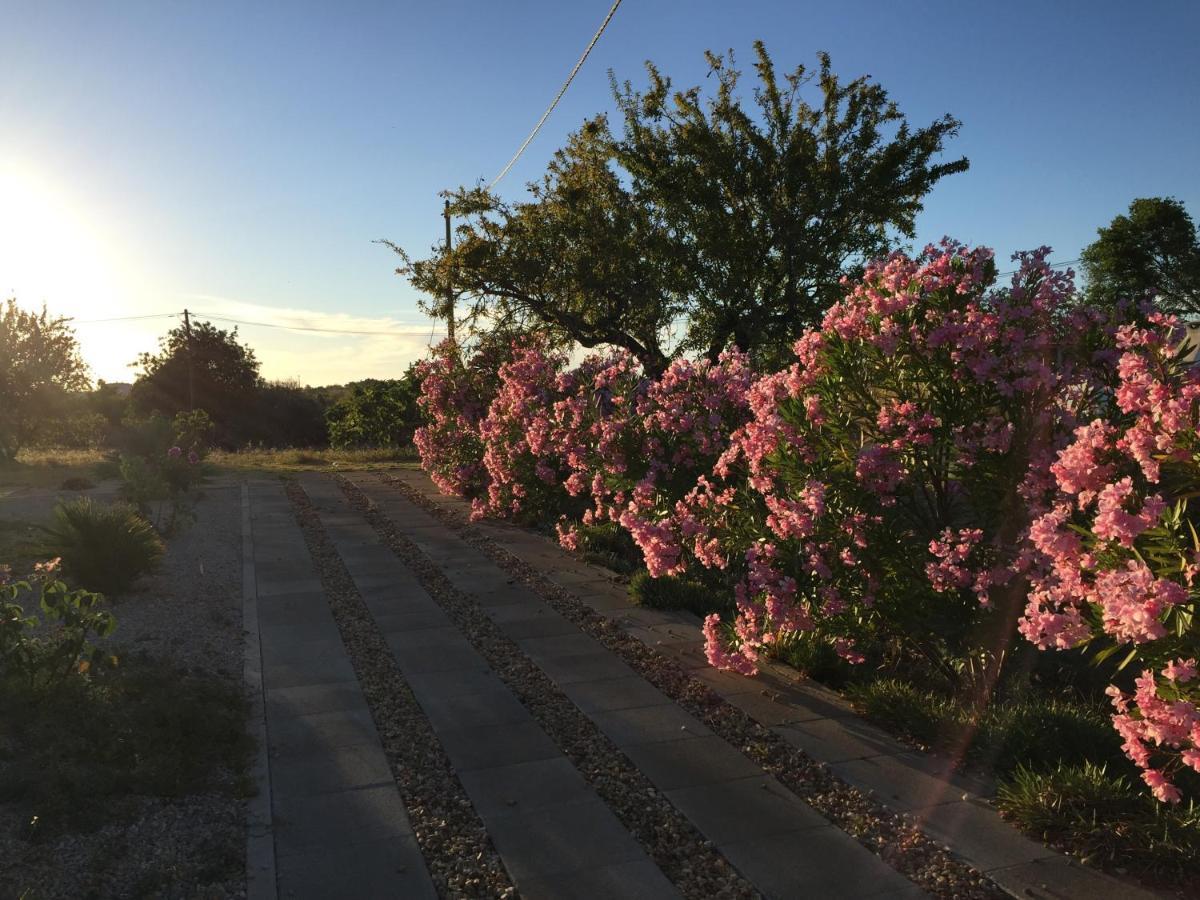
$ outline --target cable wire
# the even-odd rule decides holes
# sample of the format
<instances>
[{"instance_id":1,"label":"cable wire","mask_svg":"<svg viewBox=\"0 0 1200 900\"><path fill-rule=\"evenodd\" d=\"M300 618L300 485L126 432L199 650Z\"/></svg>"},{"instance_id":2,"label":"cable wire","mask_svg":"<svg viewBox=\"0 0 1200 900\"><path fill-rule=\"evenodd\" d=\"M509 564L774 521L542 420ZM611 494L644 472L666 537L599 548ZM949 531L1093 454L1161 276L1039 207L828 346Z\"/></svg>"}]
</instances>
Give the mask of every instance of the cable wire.
<instances>
[{"instance_id":1,"label":"cable wire","mask_svg":"<svg viewBox=\"0 0 1200 900\"><path fill-rule=\"evenodd\" d=\"M182 313L161 313L155 314L117 317L88 320L78 320L72 317L64 320L74 325L94 324L116 322L155 319L175 317L182 315Z\"/></svg>"},{"instance_id":2,"label":"cable wire","mask_svg":"<svg viewBox=\"0 0 1200 900\"><path fill-rule=\"evenodd\" d=\"M488 186L488 190L492 189L509 171L533 140L558 104L613 17L622 0L615 0L607 15L556 95L531 132L514 155Z\"/></svg>"},{"instance_id":3,"label":"cable wire","mask_svg":"<svg viewBox=\"0 0 1200 900\"><path fill-rule=\"evenodd\" d=\"M404 332L392 330L374 330L333 329L241 320L229 317L213 315L198 311L192 311L193 316L206 320L257 327L264 327L305 332L366 336L385 336L408 337L421 334L423 330L419 331Z\"/></svg>"}]
</instances>

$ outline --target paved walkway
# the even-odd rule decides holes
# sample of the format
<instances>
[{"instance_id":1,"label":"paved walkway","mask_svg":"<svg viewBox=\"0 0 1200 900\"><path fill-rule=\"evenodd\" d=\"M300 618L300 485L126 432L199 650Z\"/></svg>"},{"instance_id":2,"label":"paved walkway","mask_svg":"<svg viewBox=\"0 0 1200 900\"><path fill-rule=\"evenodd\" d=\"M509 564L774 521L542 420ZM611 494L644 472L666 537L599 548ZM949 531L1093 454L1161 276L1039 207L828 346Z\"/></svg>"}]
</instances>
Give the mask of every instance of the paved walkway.
<instances>
[{"instance_id":1,"label":"paved walkway","mask_svg":"<svg viewBox=\"0 0 1200 900\"><path fill-rule=\"evenodd\" d=\"M270 820L251 823L251 896L314 897L353 896L430 896L434 892L369 713L285 493L277 483L260 483L248 490L254 589L248 591L248 632L259 644L269 758L260 776L270 792ZM918 897L924 893L644 679L639 673L376 473L352 473L351 480L503 633L764 897ZM327 476L307 475L299 479L522 897L672 897L679 892L412 572ZM623 588L538 535L501 523L476 526L512 553L714 689L717 693L854 784L872 790L893 808L911 812L924 830L1018 897L1148 896L1027 841L999 819L980 797L987 787L952 775L934 758L911 752L859 719L836 695L805 683L780 666L753 680L714 671L705 663L695 617L631 607ZM450 509L465 511L461 501L439 496L422 473L398 470L408 484Z\"/></svg>"}]
</instances>

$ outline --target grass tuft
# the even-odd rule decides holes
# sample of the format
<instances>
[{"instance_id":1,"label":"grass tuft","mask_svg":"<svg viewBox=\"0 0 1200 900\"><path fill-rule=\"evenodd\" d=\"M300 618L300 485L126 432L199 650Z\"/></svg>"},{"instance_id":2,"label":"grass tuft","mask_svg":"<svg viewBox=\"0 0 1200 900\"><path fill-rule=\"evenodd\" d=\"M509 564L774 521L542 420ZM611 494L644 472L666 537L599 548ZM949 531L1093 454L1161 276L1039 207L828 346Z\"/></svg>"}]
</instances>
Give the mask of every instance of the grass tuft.
<instances>
[{"instance_id":1,"label":"grass tuft","mask_svg":"<svg viewBox=\"0 0 1200 900\"><path fill-rule=\"evenodd\" d=\"M133 508L124 504L103 505L86 497L60 504L55 508L53 522L45 528L44 556L62 558L64 570L78 584L88 590L114 596L124 592L140 577L156 568L165 553L163 542L151 524L137 514Z\"/></svg>"}]
</instances>

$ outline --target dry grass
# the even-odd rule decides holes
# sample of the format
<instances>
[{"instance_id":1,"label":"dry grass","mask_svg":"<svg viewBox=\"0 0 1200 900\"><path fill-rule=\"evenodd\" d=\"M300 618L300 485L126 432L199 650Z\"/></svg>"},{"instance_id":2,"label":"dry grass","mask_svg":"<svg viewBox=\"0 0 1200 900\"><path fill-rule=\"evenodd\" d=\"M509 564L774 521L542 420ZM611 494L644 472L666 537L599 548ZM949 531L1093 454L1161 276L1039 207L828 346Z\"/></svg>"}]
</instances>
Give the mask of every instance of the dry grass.
<instances>
[{"instance_id":1,"label":"dry grass","mask_svg":"<svg viewBox=\"0 0 1200 900\"><path fill-rule=\"evenodd\" d=\"M417 464L417 455L412 447L365 450L298 449L245 449L237 452L215 451L208 458L209 462L223 469L236 471L243 470L294 471L332 469L365 469Z\"/></svg>"},{"instance_id":2,"label":"dry grass","mask_svg":"<svg viewBox=\"0 0 1200 900\"><path fill-rule=\"evenodd\" d=\"M37 449L20 451L15 464L0 465L0 497L15 488L32 487L58 489L68 478L84 478L95 479L95 466L104 459L104 451L98 450Z\"/></svg>"}]
</instances>

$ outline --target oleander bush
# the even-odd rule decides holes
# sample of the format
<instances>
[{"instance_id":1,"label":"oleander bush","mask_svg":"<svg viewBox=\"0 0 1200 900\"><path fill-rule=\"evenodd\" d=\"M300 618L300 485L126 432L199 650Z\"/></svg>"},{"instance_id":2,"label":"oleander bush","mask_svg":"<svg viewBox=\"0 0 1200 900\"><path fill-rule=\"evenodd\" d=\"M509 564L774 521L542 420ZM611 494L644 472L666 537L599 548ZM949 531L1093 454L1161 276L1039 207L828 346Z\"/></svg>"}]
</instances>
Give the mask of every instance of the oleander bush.
<instances>
[{"instance_id":1,"label":"oleander bush","mask_svg":"<svg viewBox=\"0 0 1200 900\"><path fill-rule=\"evenodd\" d=\"M65 572L74 582L90 590L114 597L126 592L138 578L154 570L164 555L164 545L155 528L132 507L122 503L106 505L85 497L59 504L55 509L52 523L46 527L43 548L46 555L60 558Z\"/></svg>"},{"instance_id":2,"label":"oleander bush","mask_svg":"<svg viewBox=\"0 0 1200 900\"><path fill-rule=\"evenodd\" d=\"M733 347L718 359L677 359L652 378L626 350L593 354L571 369L565 352L537 336L463 358L446 344L425 364L420 403L428 421L415 440L424 466L441 488L472 498L474 513L555 525L562 545L582 550L590 527L617 524L639 548L649 574L636 581L639 596L668 597L686 583L702 583L714 597L704 624L710 662L750 674L764 655L785 655L847 681L852 666L906 673L925 691L951 697L976 731L973 742L1003 769L1061 738L1064 758L1092 740L1101 761L1111 758L1112 739L1092 705L1081 711L1052 699L990 704L1020 634L1037 647L1094 659L1111 678L1112 721L1125 755L1160 801L1195 796L1200 764L1200 626L1195 618L1200 544L1190 502L1200 488L1200 378L1174 320L1120 304L1091 308L1075 291L1072 275L1047 265L1048 247L1015 256L1019 269L1001 286L991 251L946 241L912 258L896 252L843 283L844 297L795 343L793 361L780 371L756 372ZM894 699L927 734L941 729L944 703L898 689Z\"/></svg>"}]
</instances>

